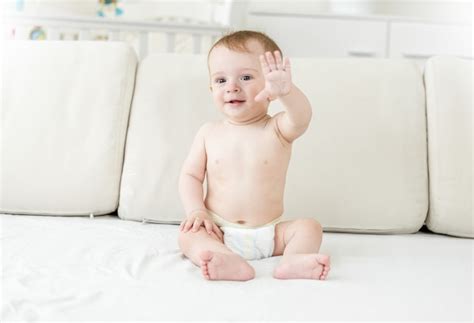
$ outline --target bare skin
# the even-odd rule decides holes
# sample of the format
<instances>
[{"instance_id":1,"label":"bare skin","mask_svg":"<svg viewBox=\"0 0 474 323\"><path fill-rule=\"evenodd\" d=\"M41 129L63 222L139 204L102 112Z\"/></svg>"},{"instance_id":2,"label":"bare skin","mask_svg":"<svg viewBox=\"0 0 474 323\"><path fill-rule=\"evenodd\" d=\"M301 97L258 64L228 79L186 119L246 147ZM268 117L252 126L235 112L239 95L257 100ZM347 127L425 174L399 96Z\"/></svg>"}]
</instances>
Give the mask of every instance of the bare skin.
<instances>
[{"instance_id":1,"label":"bare skin","mask_svg":"<svg viewBox=\"0 0 474 323\"><path fill-rule=\"evenodd\" d=\"M214 48L209 57L209 66L213 98L216 105L225 116L224 120L205 124L198 132L182 169L180 177L180 194L187 215L180 227L179 244L182 251L193 263L200 267L204 278L211 280L248 280L254 278L255 271L243 258L229 250L223 243L223 234L206 210L212 211L231 222L252 226L263 225L281 216L283 212L283 199L285 182L293 141L304 133L311 119L311 107L306 97L291 81L289 59L282 60L280 53L264 53L262 45L255 41L247 42L248 52L236 52L221 46ZM318 254L322 237L322 229L317 221L310 219L298 219L277 224L275 230L275 241L274 256L284 255L274 272L274 277L280 279L326 279L330 268L329 256ZM267 115L269 102L278 98L287 110L272 116ZM204 200L203 182L207 175L207 193Z\"/></svg>"}]
</instances>

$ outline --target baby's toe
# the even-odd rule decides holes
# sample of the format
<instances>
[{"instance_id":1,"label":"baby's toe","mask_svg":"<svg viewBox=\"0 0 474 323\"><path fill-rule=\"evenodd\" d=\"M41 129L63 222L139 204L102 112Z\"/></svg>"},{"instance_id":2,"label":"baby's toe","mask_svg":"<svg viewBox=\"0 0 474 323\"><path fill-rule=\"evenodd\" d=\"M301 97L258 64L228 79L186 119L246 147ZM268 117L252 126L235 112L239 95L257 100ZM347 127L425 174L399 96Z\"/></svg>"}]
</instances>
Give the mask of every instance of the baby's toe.
<instances>
[{"instance_id":1,"label":"baby's toe","mask_svg":"<svg viewBox=\"0 0 474 323\"><path fill-rule=\"evenodd\" d=\"M203 276L207 279L209 279L210 278L207 266L203 266L202 268L201 266L201 271Z\"/></svg>"},{"instance_id":2,"label":"baby's toe","mask_svg":"<svg viewBox=\"0 0 474 323\"><path fill-rule=\"evenodd\" d=\"M327 266L330 264L330 257L326 255L321 254L317 254L316 257L317 261L321 264Z\"/></svg>"},{"instance_id":3,"label":"baby's toe","mask_svg":"<svg viewBox=\"0 0 474 323\"><path fill-rule=\"evenodd\" d=\"M324 270L321 275L320 279L323 280L325 280L327 278L329 270L328 272L328 270Z\"/></svg>"}]
</instances>

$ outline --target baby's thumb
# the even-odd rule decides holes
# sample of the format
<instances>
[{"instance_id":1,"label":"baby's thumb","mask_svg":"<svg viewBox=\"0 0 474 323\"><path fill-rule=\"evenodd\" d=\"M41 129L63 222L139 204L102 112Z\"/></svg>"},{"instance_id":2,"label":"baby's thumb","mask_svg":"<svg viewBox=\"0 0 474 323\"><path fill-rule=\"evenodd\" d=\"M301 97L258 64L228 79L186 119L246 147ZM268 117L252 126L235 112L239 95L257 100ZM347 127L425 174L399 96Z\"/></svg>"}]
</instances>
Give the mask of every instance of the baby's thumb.
<instances>
[{"instance_id":1,"label":"baby's thumb","mask_svg":"<svg viewBox=\"0 0 474 323\"><path fill-rule=\"evenodd\" d=\"M261 92L256 95L255 100L257 102L265 101L267 99L268 95L266 91L264 90L261 91Z\"/></svg>"}]
</instances>

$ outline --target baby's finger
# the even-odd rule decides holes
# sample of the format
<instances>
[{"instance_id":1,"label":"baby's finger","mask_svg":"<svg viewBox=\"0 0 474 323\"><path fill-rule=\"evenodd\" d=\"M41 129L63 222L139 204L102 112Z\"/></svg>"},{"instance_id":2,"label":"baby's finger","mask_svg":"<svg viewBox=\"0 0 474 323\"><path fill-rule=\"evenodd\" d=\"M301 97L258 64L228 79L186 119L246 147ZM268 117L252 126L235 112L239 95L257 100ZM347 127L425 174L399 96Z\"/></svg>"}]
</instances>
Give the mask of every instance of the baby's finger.
<instances>
[{"instance_id":1,"label":"baby's finger","mask_svg":"<svg viewBox=\"0 0 474 323\"><path fill-rule=\"evenodd\" d=\"M198 231L200 226L201 226L202 220L198 217L196 217L194 223L193 222L193 227L192 231L195 232L197 232Z\"/></svg>"},{"instance_id":2,"label":"baby's finger","mask_svg":"<svg viewBox=\"0 0 474 323\"><path fill-rule=\"evenodd\" d=\"M190 230L189 229L191 228L192 225L192 223L193 222L189 221L189 219L184 220L186 221L184 225L184 230L182 231L186 232Z\"/></svg>"},{"instance_id":3,"label":"baby's finger","mask_svg":"<svg viewBox=\"0 0 474 323\"><path fill-rule=\"evenodd\" d=\"M270 52L266 52L266 57L271 70L273 71L277 70L277 66L276 65L275 60L272 53Z\"/></svg>"},{"instance_id":4,"label":"baby's finger","mask_svg":"<svg viewBox=\"0 0 474 323\"><path fill-rule=\"evenodd\" d=\"M279 69L277 70L282 70L283 68L282 61L282 57L280 51L276 50L275 52L274 50L274 54L277 68Z\"/></svg>"},{"instance_id":5,"label":"baby's finger","mask_svg":"<svg viewBox=\"0 0 474 323\"><path fill-rule=\"evenodd\" d=\"M214 223L213 226L213 230L216 234L222 241L223 238L223 234L219 227Z\"/></svg>"},{"instance_id":6,"label":"baby's finger","mask_svg":"<svg viewBox=\"0 0 474 323\"><path fill-rule=\"evenodd\" d=\"M265 55L260 55L259 57L262 69L262 72L265 74L267 74L271 72L270 68L264 56Z\"/></svg>"},{"instance_id":7,"label":"baby's finger","mask_svg":"<svg viewBox=\"0 0 474 323\"><path fill-rule=\"evenodd\" d=\"M210 235L212 231L212 225L210 221L208 220L204 220L204 225L206 229L206 230Z\"/></svg>"}]
</instances>

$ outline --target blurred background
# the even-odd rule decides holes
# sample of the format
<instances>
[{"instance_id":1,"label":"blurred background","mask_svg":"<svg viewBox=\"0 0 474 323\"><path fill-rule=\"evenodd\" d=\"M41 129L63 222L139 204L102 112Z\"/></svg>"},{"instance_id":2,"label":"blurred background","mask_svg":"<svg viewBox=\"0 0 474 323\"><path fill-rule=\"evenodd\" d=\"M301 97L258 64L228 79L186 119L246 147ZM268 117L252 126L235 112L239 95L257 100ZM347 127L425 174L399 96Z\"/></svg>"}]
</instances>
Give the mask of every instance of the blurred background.
<instances>
[{"instance_id":1,"label":"blurred background","mask_svg":"<svg viewBox=\"0 0 474 323\"><path fill-rule=\"evenodd\" d=\"M2 24L5 38L11 40L21 39L38 40L81 40L126 41L133 45L141 58L153 52L204 53L218 37L229 30L250 29L264 31L276 40L287 55L325 57L369 57L414 59L422 64L428 57L436 55L451 55L472 59L472 27L473 1L467 0L258 0L57 0L7 0L2 2Z\"/></svg>"},{"instance_id":2,"label":"blurred background","mask_svg":"<svg viewBox=\"0 0 474 323\"><path fill-rule=\"evenodd\" d=\"M165 16L186 17L210 22L213 18L213 7L220 6L225 3L237 3L251 11L309 14L331 13L340 14L366 14L400 16L423 18L427 18L438 21L459 22L472 22L472 1L468 0L293 0L276 0L239 0L235 1L217 0L118 0L119 5L125 10L123 16L136 19L147 19ZM100 1L96 0L6 0L5 5L10 10L17 8L26 13L52 15L50 14L92 16L96 14ZM240 20L245 20L245 12L238 12Z\"/></svg>"}]
</instances>

